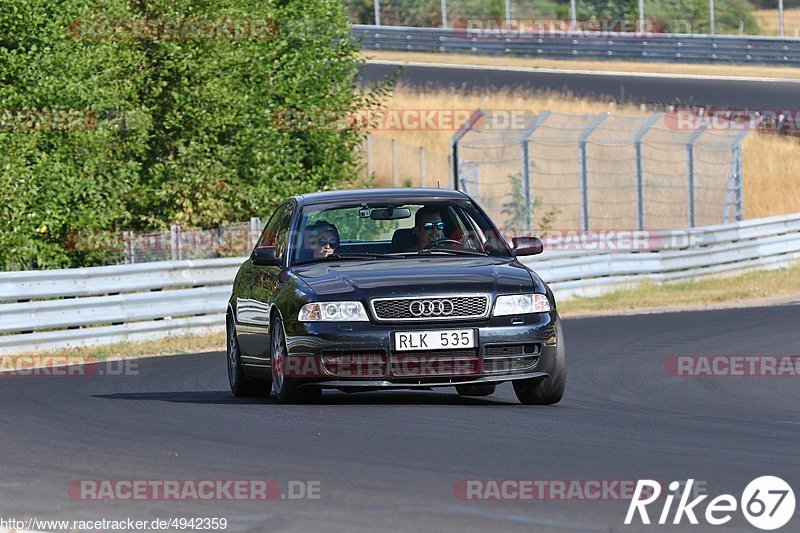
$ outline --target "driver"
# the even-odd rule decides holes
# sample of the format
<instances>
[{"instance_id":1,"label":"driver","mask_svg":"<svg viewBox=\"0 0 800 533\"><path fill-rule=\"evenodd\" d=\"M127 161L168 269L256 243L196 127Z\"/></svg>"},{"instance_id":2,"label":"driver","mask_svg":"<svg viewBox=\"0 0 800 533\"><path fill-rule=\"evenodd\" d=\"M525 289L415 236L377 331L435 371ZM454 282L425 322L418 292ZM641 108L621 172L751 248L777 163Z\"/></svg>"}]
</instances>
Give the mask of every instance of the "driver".
<instances>
[{"instance_id":1,"label":"driver","mask_svg":"<svg viewBox=\"0 0 800 533\"><path fill-rule=\"evenodd\" d=\"M435 207L429 206L424 206L415 213L415 225L413 231L415 237L417 241L417 251L421 250L430 244L444 239L444 224L440 213Z\"/></svg>"}]
</instances>

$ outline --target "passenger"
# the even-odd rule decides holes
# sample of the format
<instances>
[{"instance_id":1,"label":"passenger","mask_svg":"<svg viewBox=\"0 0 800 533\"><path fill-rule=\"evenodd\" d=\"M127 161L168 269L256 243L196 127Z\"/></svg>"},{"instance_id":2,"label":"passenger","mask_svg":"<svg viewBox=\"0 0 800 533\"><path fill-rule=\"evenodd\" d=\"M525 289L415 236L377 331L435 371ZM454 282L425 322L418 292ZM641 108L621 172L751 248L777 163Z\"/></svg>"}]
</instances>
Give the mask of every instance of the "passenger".
<instances>
[{"instance_id":1,"label":"passenger","mask_svg":"<svg viewBox=\"0 0 800 533\"><path fill-rule=\"evenodd\" d=\"M329 256L334 253L339 244L340 240L338 230L336 226L324 220L319 220L306 228L307 247L311 249L314 259L324 258Z\"/></svg>"}]
</instances>

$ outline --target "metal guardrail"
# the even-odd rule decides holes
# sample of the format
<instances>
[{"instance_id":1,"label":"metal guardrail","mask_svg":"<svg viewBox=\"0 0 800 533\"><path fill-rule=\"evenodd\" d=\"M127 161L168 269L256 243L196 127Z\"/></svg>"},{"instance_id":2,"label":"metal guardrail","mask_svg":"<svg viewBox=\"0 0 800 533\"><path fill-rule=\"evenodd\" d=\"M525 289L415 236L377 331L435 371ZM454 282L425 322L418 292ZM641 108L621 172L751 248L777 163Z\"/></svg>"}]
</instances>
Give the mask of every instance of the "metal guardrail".
<instances>
[{"instance_id":1,"label":"metal guardrail","mask_svg":"<svg viewBox=\"0 0 800 533\"><path fill-rule=\"evenodd\" d=\"M224 314L234 275L243 258L194 260L46 271L0 273L0 355L26 353L63 348L155 339L171 336L224 331ZM632 252L572 250L547 250L540 256L524 258L524 263L538 272L560 299L576 295L593 295L648 280L661 282L734 270L784 266L800 260L800 213L675 232L649 232L650 238L661 244L654 250Z\"/></svg>"},{"instance_id":2,"label":"metal guardrail","mask_svg":"<svg viewBox=\"0 0 800 533\"><path fill-rule=\"evenodd\" d=\"M549 31L540 35L504 37L502 32L481 31L472 33L466 29L421 28L390 26L352 25L351 35L364 49L397 51L459 53L535 57L561 59L607 60L627 60L661 62L761 64L800 66L800 39L756 36L740 36L693 34L650 34L620 33L610 36Z\"/></svg>"}]
</instances>

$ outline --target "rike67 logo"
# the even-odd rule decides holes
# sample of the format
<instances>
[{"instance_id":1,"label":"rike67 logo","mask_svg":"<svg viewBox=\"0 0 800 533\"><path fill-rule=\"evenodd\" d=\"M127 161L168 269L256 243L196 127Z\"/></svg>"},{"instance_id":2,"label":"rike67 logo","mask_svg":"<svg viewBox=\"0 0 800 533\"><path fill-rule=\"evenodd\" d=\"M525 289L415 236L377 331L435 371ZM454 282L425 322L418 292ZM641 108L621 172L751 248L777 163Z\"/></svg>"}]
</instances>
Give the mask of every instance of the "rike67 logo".
<instances>
[{"instance_id":1,"label":"rike67 logo","mask_svg":"<svg viewBox=\"0 0 800 533\"><path fill-rule=\"evenodd\" d=\"M681 524L684 517L693 525L699 524L698 515L711 525L724 525L732 519L732 515L739 508L748 522L753 526L761 530L775 530L787 524L791 519L795 510L795 496L791 487L783 479L773 476L762 476L751 481L745 488L739 500L729 494L719 495L707 502L704 514L700 510L700 505L709 495L699 495L690 500L694 480L690 479L684 484L677 481L671 482L668 487L670 492L663 501L663 506L656 523L662 525L669 523L673 503L677 496L678 500L671 523L675 525ZM661 498L661 483L653 480L638 480L624 523L630 525L637 513L642 524L652 524L647 507ZM683 485L683 492L677 493Z\"/></svg>"}]
</instances>

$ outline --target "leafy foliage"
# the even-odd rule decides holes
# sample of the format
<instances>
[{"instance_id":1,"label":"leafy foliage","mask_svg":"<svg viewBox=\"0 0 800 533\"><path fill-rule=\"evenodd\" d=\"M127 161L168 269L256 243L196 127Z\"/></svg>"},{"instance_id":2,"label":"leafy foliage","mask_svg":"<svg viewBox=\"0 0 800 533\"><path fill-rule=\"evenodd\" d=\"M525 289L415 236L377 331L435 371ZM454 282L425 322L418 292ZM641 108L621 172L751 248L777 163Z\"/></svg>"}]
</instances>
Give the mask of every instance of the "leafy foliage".
<instances>
[{"instance_id":1,"label":"leafy foliage","mask_svg":"<svg viewBox=\"0 0 800 533\"><path fill-rule=\"evenodd\" d=\"M0 4L0 110L86 110L97 117L96 123L72 129L42 127L34 129L0 128L0 269L50 268L105 263L103 254L70 246L67 236L83 230L164 229L172 223L204 227L268 214L287 195L347 185L356 174L361 133L354 129L282 130L274 118L289 110L305 110L321 106L345 114L376 105L388 87L366 92L353 82L361 65L339 0L30 0ZM108 39L76 38L71 32L77 19L131 19L222 18L271 19L278 22L279 32L266 39Z\"/></svg>"}]
</instances>

